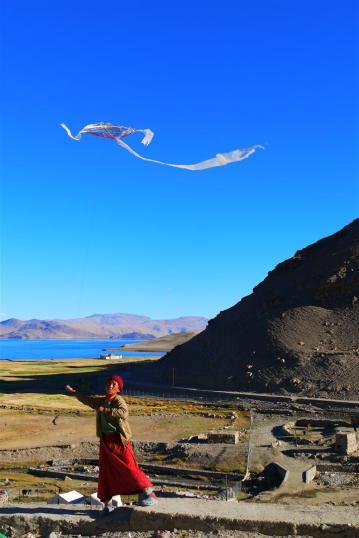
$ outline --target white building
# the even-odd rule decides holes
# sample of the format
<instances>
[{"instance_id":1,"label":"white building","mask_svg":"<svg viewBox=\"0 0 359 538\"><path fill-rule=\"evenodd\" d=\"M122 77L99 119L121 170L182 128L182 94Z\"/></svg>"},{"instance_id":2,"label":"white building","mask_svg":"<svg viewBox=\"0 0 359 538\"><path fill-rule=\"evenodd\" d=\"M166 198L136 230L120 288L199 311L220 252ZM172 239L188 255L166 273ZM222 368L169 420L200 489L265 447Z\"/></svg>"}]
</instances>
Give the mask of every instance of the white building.
<instances>
[{"instance_id":1,"label":"white building","mask_svg":"<svg viewBox=\"0 0 359 538\"><path fill-rule=\"evenodd\" d=\"M124 356L111 353L106 353L108 354L104 354L100 355L100 359L107 360L117 360L122 359L122 357Z\"/></svg>"}]
</instances>

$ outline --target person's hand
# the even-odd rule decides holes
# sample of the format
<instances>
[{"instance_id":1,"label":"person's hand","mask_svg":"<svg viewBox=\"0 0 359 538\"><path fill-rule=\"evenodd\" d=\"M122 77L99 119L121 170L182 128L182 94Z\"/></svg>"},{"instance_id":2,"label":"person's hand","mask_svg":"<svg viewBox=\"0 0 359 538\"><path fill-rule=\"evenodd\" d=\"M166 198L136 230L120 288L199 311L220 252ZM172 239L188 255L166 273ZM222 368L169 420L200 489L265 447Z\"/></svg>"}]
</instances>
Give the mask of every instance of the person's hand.
<instances>
[{"instance_id":1,"label":"person's hand","mask_svg":"<svg viewBox=\"0 0 359 538\"><path fill-rule=\"evenodd\" d=\"M70 394L75 394L76 392L76 390L72 387L70 385L66 385L65 388L66 392L68 392Z\"/></svg>"},{"instance_id":2,"label":"person's hand","mask_svg":"<svg viewBox=\"0 0 359 538\"><path fill-rule=\"evenodd\" d=\"M106 412L106 411L105 407L101 406L98 408L98 411L102 413L102 412Z\"/></svg>"}]
</instances>

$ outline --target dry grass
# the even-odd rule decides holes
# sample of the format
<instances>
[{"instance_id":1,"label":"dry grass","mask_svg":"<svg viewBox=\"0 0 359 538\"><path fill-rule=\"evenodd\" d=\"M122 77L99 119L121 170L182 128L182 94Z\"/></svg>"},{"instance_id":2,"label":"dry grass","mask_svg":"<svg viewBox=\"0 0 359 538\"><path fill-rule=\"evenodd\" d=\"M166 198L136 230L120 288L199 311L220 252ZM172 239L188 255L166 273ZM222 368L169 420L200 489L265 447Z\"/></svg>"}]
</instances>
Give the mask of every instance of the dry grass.
<instances>
[{"instance_id":1,"label":"dry grass","mask_svg":"<svg viewBox=\"0 0 359 538\"><path fill-rule=\"evenodd\" d=\"M27 448L43 446L78 443L82 441L96 442L94 413L81 416L65 414L60 414L54 425L53 421L55 414L47 415L35 413L26 413L14 410L0 410L0 449ZM185 417L160 415L156 416L131 415L130 422L134 439L143 441L166 442L173 442L185 437L207 432L212 429L222 428L226 421L218 419L189 415Z\"/></svg>"},{"instance_id":2,"label":"dry grass","mask_svg":"<svg viewBox=\"0 0 359 538\"><path fill-rule=\"evenodd\" d=\"M65 360L52 360L30 361L1 361L0 374L0 379L6 378L10 381L16 381L16 377L31 377L35 375L53 375L77 373L90 373L100 371L108 367L108 363L105 361L101 361L98 359L81 359L75 360L67 359Z\"/></svg>"},{"instance_id":3,"label":"dry grass","mask_svg":"<svg viewBox=\"0 0 359 538\"><path fill-rule=\"evenodd\" d=\"M0 384L6 382L6 387L13 386L13 390L0 395L0 449L11 448L22 448L88 441L96 441L95 433L94 412L74 398L63 393L54 393L58 387L59 392L63 391L64 380L71 380L73 375L78 379L85 373L107 373L109 366L108 362L94 359L74 360L14 361L2 361L0 371ZM235 404L217 405L210 405L188 401L171 400L129 396L124 396L130 408L130 421L135 440L141 440L163 442L172 442L189 436L207 432L212 429L219 429L229 424L228 416L235 410L238 418L231 424L234 429L247 429L249 422L249 413L237 411ZM23 382L25 377L28 381L23 391L19 391L19 384ZM59 417L54 425L53 420L55 416Z\"/></svg>"},{"instance_id":4,"label":"dry grass","mask_svg":"<svg viewBox=\"0 0 359 538\"><path fill-rule=\"evenodd\" d=\"M75 398L62 394L57 394L53 395L32 393L28 393L0 394L0 407L5 408L12 407L19 410L23 410L27 408L30 411L35 410L40 412L45 410L52 411L74 412L79 411L82 413L91 413L91 410L82 404Z\"/></svg>"},{"instance_id":5,"label":"dry grass","mask_svg":"<svg viewBox=\"0 0 359 538\"><path fill-rule=\"evenodd\" d=\"M30 377L40 375L56 375L100 372L105 371L112 365L116 365L119 367L123 364L131 362L139 362L151 360L151 357L128 357L117 361L108 361L97 359L69 359L29 361L15 361L5 360L1 361L0 372L0 379L9 378L13 381L18 377L26 376Z\"/></svg>"}]
</instances>

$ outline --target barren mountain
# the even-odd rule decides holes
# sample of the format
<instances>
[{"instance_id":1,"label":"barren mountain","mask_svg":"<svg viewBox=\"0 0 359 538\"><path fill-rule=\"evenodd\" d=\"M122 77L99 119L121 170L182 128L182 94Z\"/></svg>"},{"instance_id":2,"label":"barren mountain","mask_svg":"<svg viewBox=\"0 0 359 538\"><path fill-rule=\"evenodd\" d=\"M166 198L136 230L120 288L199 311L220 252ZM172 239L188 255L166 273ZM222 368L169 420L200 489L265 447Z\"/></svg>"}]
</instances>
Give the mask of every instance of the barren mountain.
<instances>
[{"instance_id":1,"label":"barren mountain","mask_svg":"<svg viewBox=\"0 0 359 538\"><path fill-rule=\"evenodd\" d=\"M346 398L359 397L359 218L341 230L299 251L291 258L279 264L251 294L232 307L222 312L214 319L209 321L207 329L166 355L153 369L157 379L168 383L172 368L176 368L176 384L207 388L270 392L296 392L309 395L325 396L329 395Z\"/></svg>"},{"instance_id":2,"label":"barren mountain","mask_svg":"<svg viewBox=\"0 0 359 538\"><path fill-rule=\"evenodd\" d=\"M207 321L204 317L183 317L165 320L154 320L145 316L118 313L102 315L97 314L83 318L64 320L57 319L53 320L39 320L35 319L24 321L13 318L0 323L0 338L13 339L49 339L53 338L66 339L86 338L149 339L171 334L193 331L198 332L205 328Z\"/></svg>"}]
</instances>

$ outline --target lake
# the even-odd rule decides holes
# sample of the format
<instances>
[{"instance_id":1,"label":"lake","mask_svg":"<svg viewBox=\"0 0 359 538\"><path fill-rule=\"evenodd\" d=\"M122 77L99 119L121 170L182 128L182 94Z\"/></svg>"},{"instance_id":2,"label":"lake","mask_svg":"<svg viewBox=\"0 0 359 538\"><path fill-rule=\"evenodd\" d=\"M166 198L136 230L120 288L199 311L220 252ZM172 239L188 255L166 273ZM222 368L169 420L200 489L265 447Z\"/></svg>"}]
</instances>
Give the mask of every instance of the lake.
<instances>
[{"instance_id":1,"label":"lake","mask_svg":"<svg viewBox=\"0 0 359 538\"><path fill-rule=\"evenodd\" d=\"M0 340L0 360L8 359L17 360L59 359L82 358L97 358L106 351L108 352L111 348L117 348L124 344L140 342L137 340L119 340L111 339L103 340L89 339L67 340L52 339L44 340L20 340L10 339L8 340ZM141 352L120 350L111 352L127 357L136 356L160 356L164 353L148 352Z\"/></svg>"}]
</instances>

